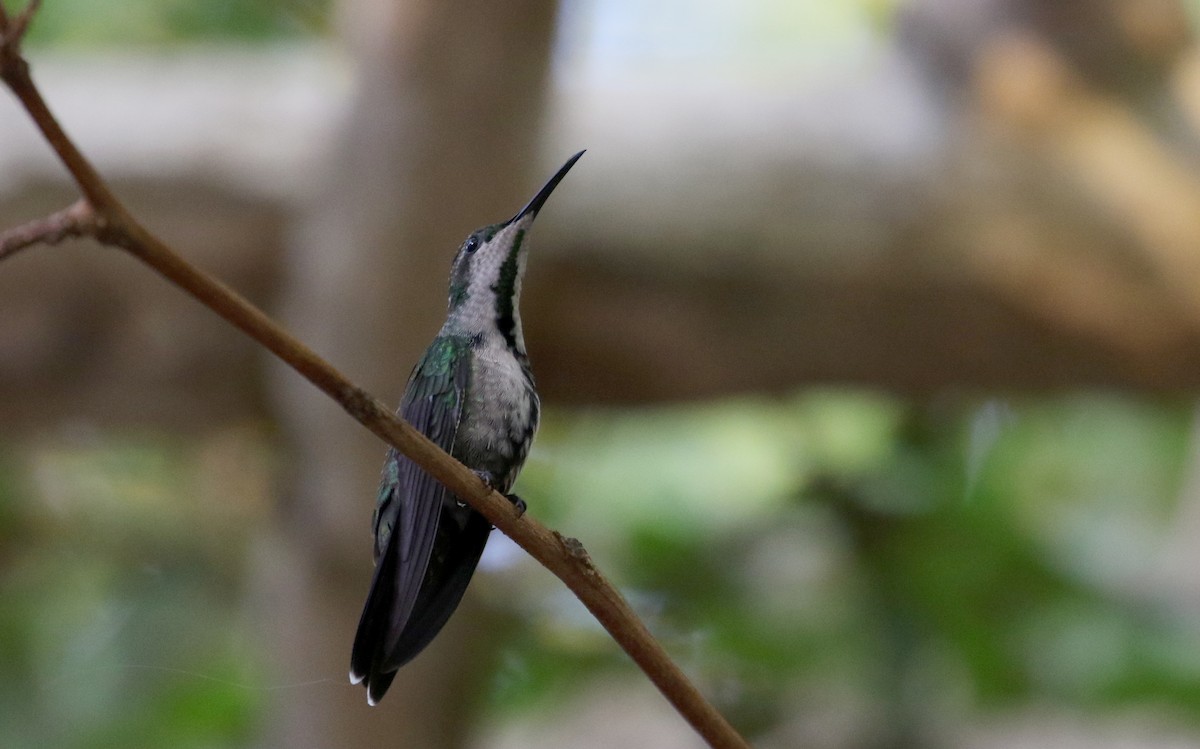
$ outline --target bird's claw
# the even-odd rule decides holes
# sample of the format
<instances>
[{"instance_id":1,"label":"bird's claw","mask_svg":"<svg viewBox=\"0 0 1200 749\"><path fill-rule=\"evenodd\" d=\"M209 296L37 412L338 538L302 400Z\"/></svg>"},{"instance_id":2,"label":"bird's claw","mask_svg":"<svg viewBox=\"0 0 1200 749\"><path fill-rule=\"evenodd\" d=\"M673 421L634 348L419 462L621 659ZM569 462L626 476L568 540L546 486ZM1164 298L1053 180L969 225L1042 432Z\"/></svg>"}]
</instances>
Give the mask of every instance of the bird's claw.
<instances>
[{"instance_id":1,"label":"bird's claw","mask_svg":"<svg viewBox=\"0 0 1200 749\"><path fill-rule=\"evenodd\" d=\"M517 512L517 517L520 517L524 515L527 509L527 503L516 494L506 494L504 495L513 505Z\"/></svg>"},{"instance_id":2,"label":"bird's claw","mask_svg":"<svg viewBox=\"0 0 1200 749\"><path fill-rule=\"evenodd\" d=\"M518 517L524 515L527 509L527 504L520 497L515 494L503 494L513 505L517 512ZM497 490L497 485L494 476L489 472L485 471L473 470L473 473L491 490Z\"/></svg>"},{"instance_id":3,"label":"bird's claw","mask_svg":"<svg viewBox=\"0 0 1200 749\"><path fill-rule=\"evenodd\" d=\"M497 486L495 478L490 472L487 471L471 470L482 482L489 490L495 490Z\"/></svg>"}]
</instances>

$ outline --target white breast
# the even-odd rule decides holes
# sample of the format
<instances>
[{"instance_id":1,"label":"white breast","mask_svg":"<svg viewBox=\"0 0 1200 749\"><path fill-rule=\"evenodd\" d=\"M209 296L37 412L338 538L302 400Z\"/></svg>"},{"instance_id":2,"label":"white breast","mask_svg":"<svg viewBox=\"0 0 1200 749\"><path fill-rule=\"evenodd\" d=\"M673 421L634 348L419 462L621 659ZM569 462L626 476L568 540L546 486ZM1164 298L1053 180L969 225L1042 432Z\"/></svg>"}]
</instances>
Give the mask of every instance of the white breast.
<instances>
[{"instance_id":1,"label":"white breast","mask_svg":"<svg viewBox=\"0 0 1200 749\"><path fill-rule=\"evenodd\" d=\"M458 441L464 462L476 470L506 471L513 460L523 460L524 455L518 455L524 435L534 417L535 406L533 400L536 396L531 389L520 363L497 336L494 341L488 341L473 352L471 383L467 406L467 417L460 426Z\"/></svg>"}]
</instances>

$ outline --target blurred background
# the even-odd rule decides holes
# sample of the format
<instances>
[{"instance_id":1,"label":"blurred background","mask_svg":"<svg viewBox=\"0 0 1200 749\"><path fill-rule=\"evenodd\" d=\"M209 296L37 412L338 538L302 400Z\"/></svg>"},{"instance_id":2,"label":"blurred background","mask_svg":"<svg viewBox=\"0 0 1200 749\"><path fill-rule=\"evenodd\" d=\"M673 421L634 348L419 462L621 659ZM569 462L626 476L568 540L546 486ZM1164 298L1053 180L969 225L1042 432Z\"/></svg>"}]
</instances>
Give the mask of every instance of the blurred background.
<instances>
[{"instance_id":1,"label":"blurred background","mask_svg":"<svg viewBox=\"0 0 1200 749\"><path fill-rule=\"evenodd\" d=\"M448 262L468 231L512 214L571 152L589 149L538 220L522 310L544 405L544 424L518 488L537 518L583 541L698 685L758 748L1200 747L1200 222L1200 3L1195 0L664 0L458 0L46 0L27 45L35 76L64 124L139 217L186 256L263 306L361 385L392 402L443 317ZM369 526L383 447L361 427L215 317L123 254L77 243L25 252L0 268L0 747L112 747L697 747L700 741L555 579L496 533L460 613L373 710L346 680L349 650L371 568ZM0 96L0 225L12 226L67 205L76 193L22 111Z\"/></svg>"}]
</instances>

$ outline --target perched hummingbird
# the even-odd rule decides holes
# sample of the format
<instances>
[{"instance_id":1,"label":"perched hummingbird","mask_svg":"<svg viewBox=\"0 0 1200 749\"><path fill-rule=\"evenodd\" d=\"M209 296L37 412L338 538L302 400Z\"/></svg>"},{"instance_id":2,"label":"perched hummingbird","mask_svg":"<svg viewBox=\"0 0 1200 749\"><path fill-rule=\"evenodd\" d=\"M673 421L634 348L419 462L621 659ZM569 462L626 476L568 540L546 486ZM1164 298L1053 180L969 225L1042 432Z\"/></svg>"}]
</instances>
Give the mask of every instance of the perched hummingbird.
<instances>
[{"instance_id":1,"label":"perched hummingbird","mask_svg":"<svg viewBox=\"0 0 1200 749\"><path fill-rule=\"evenodd\" d=\"M410 375L399 410L399 415L503 494L510 490L525 460L539 421L539 403L526 352L518 306L532 223L553 191L582 154L572 156L519 213L509 220L474 231L460 247L452 264L447 320ZM492 524L407 458L393 449L387 453L373 520L375 569L351 653L350 681L367 687L369 704L374 705L384 696L398 669L416 656L437 634L458 605L488 540ZM515 495L505 494L523 512L525 504Z\"/></svg>"}]
</instances>

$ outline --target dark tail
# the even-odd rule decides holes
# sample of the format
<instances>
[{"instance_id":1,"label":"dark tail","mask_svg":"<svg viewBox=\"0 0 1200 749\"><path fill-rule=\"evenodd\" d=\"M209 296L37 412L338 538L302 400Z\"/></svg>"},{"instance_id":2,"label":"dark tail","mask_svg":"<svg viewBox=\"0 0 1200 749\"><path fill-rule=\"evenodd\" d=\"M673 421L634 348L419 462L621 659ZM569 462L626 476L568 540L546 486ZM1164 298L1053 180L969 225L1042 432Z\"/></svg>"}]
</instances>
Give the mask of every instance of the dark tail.
<instances>
[{"instance_id":1,"label":"dark tail","mask_svg":"<svg viewBox=\"0 0 1200 749\"><path fill-rule=\"evenodd\" d=\"M420 653L440 631L459 605L488 540L492 527L482 515L472 511L464 528L456 533L453 542L447 544L450 553L432 558L426 576L409 619L396 643L396 663L401 666Z\"/></svg>"},{"instance_id":2,"label":"dark tail","mask_svg":"<svg viewBox=\"0 0 1200 749\"><path fill-rule=\"evenodd\" d=\"M394 549L398 544L388 543L385 552L376 565L368 595L359 622L351 654L350 681L354 684L362 683L368 689L368 704L375 705L383 697L395 676L396 668L387 669L385 665L387 635L392 626L392 616L396 587L395 577L397 569Z\"/></svg>"},{"instance_id":3,"label":"dark tail","mask_svg":"<svg viewBox=\"0 0 1200 749\"><path fill-rule=\"evenodd\" d=\"M358 627L351 655L350 681L354 684L361 683L368 689L368 704L377 705L392 683L398 669L418 655L433 639L457 607L467 587L490 534L491 526L484 517L471 510L461 531L457 522L441 522L437 547L443 550L442 554L435 553L430 561L415 602L405 621L396 621L395 602L397 591L396 575L398 568L395 549L399 544L389 543L378 561Z\"/></svg>"}]
</instances>

